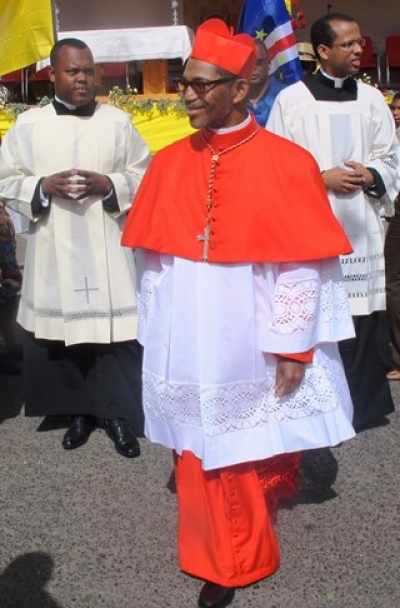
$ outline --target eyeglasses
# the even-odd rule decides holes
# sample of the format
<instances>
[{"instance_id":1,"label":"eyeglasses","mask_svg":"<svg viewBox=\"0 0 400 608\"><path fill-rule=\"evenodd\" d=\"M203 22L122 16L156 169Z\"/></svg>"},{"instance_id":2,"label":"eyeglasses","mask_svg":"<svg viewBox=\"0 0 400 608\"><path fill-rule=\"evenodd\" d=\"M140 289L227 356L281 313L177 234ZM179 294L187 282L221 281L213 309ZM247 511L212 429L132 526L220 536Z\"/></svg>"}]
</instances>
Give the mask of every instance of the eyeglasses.
<instances>
[{"instance_id":1,"label":"eyeglasses","mask_svg":"<svg viewBox=\"0 0 400 608\"><path fill-rule=\"evenodd\" d=\"M332 47L337 47L347 52L354 50L354 49L356 45L361 47L362 48L365 46L366 42L365 38L360 38L358 39L352 40L337 44L332 44Z\"/></svg>"},{"instance_id":2,"label":"eyeglasses","mask_svg":"<svg viewBox=\"0 0 400 608\"><path fill-rule=\"evenodd\" d=\"M174 83L176 87L179 94L184 95L189 87L200 97L205 95L214 88L219 85L237 80L236 75L231 77L227 77L214 80L207 80L199 78L196 78L192 80L188 80L183 77L178 77L174 79Z\"/></svg>"}]
</instances>

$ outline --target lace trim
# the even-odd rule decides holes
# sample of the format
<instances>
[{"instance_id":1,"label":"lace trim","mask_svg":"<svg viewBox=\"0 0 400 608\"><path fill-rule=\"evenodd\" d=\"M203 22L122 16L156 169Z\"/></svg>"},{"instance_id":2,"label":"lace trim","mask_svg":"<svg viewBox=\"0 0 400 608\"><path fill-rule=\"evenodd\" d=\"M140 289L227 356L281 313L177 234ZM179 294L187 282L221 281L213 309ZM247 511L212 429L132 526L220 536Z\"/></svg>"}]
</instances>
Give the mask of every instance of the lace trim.
<instances>
[{"instance_id":1,"label":"lace trim","mask_svg":"<svg viewBox=\"0 0 400 608\"><path fill-rule=\"evenodd\" d=\"M343 280L335 281L330 280L320 283L317 279L295 283L277 283L274 301L274 316L270 323L270 329L276 333L290 335L306 335L312 333L316 324L327 324L348 322L349 314L348 300ZM336 306L331 306L333 301Z\"/></svg>"},{"instance_id":2,"label":"lace trim","mask_svg":"<svg viewBox=\"0 0 400 608\"><path fill-rule=\"evenodd\" d=\"M276 290L275 297L274 316L271 325L271 329L283 333L288 334L309 333L313 327L317 304L318 281L302 281L301 283L293 284L278 284Z\"/></svg>"},{"instance_id":3,"label":"lace trim","mask_svg":"<svg viewBox=\"0 0 400 608\"><path fill-rule=\"evenodd\" d=\"M385 259L382 253L376 253L368 256L355 256L351 255L341 257L340 262L341 266L346 265L359 263L360 264L365 264L367 261L372 262Z\"/></svg>"},{"instance_id":4,"label":"lace trim","mask_svg":"<svg viewBox=\"0 0 400 608\"><path fill-rule=\"evenodd\" d=\"M386 291L384 287L383 287L372 289L368 291L350 291L350 289L348 293L348 297L349 299L360 298L364 298L373 296L381 294L382 295L386 293Z\"/></svg>"},{"instance_id":5,"label":"lace trim","mask_svg":"<svg viewBox=\"0 0 400 608\"><path fill-rule=\"evenodd\" d=\"M89 310L83 311L73 311L66 313L59 309L43 308L35 307L32 301L23 299L28 309L32 311L37 318L63 319L67 322L80 320L99 319L107 319L128 318L137 315L137 305L106 311Z\"/></svg>"},{"instance_id":6,"label":"lace trim","mask_svg":"<svg viewBox=\"0 0 400 608\"><path fill-rule=\"evenodd\" d=\"M384 165L388 166L389 168L393 170L397 169L399 165L399 161L398 157L395 153L391 153L386 156L380 159Z\"/></svg>"},{"instance_id":7,"label":"lace trim","mask_svg":"<svg viewBox=\"0 0 400 608\"><path fill-rule=\"evenodd\" d=\"M380 278L384 277L385 272L384 269L380 269L373 272L366 273L348 274L344 275L345 282L362 281L375 281Z\"/></svg>"},{"instance_id":8,"label":"lace trim","mask_svg":"<svg viewBox=\"0 0 400 608\"><path fill-rule=\"evenodd\" d=\"M153 419L163 422L168 422L169 426L193 425L202 428L205 434L210 436L269 423L273 418L277 421L289 421L331 412L348 400L346 385L341 366L338 359L318 351L319 364L307 365L305 378L299 388L292 394L283 398L277 397L274 392L274 372L261 379L207 387L194 384L184 384L165 380L145 370L143 378L143 399L146 415ZM327 354L335 345L326 345Z\"/></svg>"}]
</instances>

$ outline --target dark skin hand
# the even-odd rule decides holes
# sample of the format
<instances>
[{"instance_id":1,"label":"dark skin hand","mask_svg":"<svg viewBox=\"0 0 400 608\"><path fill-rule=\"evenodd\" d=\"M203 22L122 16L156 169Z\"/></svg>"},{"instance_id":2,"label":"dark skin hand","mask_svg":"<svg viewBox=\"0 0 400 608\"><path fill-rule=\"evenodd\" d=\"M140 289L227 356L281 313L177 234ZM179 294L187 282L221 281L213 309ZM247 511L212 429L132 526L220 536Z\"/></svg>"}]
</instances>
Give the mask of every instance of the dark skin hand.
<instances>
[{"instance_id":1,"label":"dark skin hand","mask_svg":"<svg viewBox=\"0 0 400 608\"><path fill-rule=\"evenodd\" d=\"M55 195L62 198L74 200L84 198L93 195L103 197L107 195L112 187L111 181L108 177L95 172L78 169L72 169L45 177L41 183L42 193L47 196ZM76 182L74 178L79 178ZM79 197L75 196L79 193Z\"/></svg>"},{"instance_id":2,"label":"dark skin hand","mask_svg":"<svg viewBox=\"0 0 400 608\"><path fill-rule=\"evenodd\" d=\"M280 397L288 395L296 390L300 384L305 374L305 367L304 363L288 359L282 357L278 357L278 361L275 380L275 394Z\"/></svg>"},{"instance_id":3,"label":"dark skin hand","mask_svg":"<svg viewBox=\"0 0 400 608\"><path fill-rule=\"evenodd\" d=\"M344 165L350 169L345 169L338 167L334 167L323 172L322 176L326 187L329 190L344 194L372 186L374 182L374 176L363 164L352 161L345 161Z\"/></svg>"}]
</instances>

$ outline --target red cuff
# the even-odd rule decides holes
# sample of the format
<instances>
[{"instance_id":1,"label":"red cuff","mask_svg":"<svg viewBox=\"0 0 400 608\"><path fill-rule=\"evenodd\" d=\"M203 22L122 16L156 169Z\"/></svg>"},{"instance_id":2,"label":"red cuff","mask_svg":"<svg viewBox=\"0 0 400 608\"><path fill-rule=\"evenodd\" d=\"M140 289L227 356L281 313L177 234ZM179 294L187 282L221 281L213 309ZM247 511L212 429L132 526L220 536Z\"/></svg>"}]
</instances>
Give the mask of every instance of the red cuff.
<instances>
[{"instance_id":1,"label":"red cuff","mask_svg":"<svg viewBox=\"0 0 400 608\"><path fill-rule=\"evenodd\" d=\"M314 350L313 348L309 350L301 353L291 353L287 354L279 353L278 356L300 362L305 363L313 363Z\"/></svg>"}]
</instances>

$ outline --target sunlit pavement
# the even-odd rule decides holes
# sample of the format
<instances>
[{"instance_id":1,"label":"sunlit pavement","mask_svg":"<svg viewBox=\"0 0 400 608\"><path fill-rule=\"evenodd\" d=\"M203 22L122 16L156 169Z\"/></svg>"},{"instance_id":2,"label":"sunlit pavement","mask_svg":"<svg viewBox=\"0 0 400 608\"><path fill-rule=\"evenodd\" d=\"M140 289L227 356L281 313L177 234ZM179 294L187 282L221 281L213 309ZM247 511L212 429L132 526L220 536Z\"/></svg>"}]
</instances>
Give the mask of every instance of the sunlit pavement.
<instances>
[{"instance_id":1,"label":"sunlit pavement","mask_svg":"<svg viewBox=\"0 0 400 608\"><path fill-rule=\"evenodd\" d=\"M0 475L1 481L0 608L195 608L202 583L183 574L178 569L175 537L177 510L171 480L172 460L168 450L141 440L142 457L132 460L119 456L104 431L96 430L84 447L68 452L60 446L66 422L24 418L23 412L21 376L0 376ZM395 608L400 605L400 516L399 512L400 460L400 414L394 414L386 425L366 431L332 452L340 467L332 488L324 487L324 480L336 475L332 461L319 461L314 479L307 466L303 477L303 488L295 502L284 505L278 513L277 531L281 547L281 567L276 575L248 588L238 591L232 606L238 608ZM400 405L400 381L391 385L396 400Z\"/></svg>"}]
</instances>

